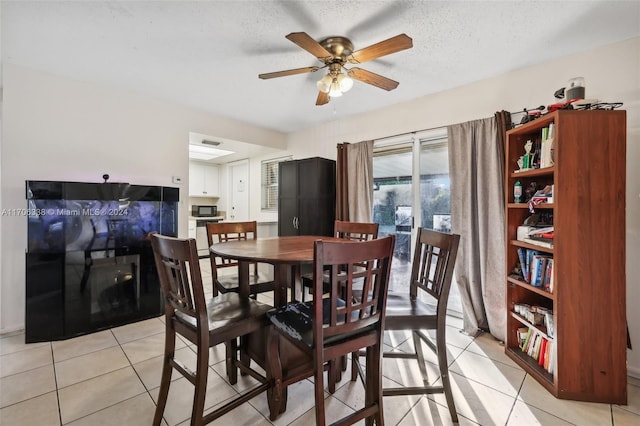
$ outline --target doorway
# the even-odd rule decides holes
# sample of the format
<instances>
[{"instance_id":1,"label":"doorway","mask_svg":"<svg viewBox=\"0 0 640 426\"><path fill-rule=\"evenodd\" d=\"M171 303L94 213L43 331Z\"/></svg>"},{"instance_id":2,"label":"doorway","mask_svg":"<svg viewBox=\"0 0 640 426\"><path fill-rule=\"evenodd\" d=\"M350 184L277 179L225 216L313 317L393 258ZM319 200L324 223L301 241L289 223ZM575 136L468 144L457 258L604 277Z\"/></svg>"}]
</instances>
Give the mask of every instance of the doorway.
<instances>
[{"instance_id":1,"label":"doorway","mask_svg":"<svg viewBox=\"0 0 640 426\"><path fill-rule=\"evenodd\" d=\"M374 198L373 220L380 225L379 236L395 234L396 240L390 285L390 291L406 291L409 284L413 251L418 226L443 232L451 232L449 163L448 158L448 145L446 129L442 128L374 142L373 173L374 177ZM449 297L448 310L452 315L462 316L462 306L457 284L453 282Z\"/></svg>"},{"instance_id":2,"label":"doorway","mask_svg":"<svg viewBox=\"0 0 640 426\"><path fill-rule=\"evenodd\" d=\"M248 159L228 164L229 188L229 208L227 214L228 221L236 222L249 220L249 164Z\"/></svg>"}]
</instances>

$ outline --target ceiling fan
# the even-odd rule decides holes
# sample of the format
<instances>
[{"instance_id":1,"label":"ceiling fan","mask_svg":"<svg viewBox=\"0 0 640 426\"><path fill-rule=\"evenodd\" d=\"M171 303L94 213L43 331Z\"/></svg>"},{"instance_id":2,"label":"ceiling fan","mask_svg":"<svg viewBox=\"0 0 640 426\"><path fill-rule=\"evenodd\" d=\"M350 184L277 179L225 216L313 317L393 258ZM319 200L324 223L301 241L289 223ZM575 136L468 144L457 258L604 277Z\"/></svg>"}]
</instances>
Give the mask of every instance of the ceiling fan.
<instances>
[{"instance_id":1,"label":"ceiling fan","mask_svg":"<svg viewBox=\"0 0 640 426\"><path fill-rule=\"evenodd\" d=\"M405 34L401 34L359 50L354 51L353 44L348 38L340 36L330 37L318 42L304 32L289 33L286 38L312 54L325 65L320 67L316 66L306 67L261 74L257 77L264 79L268 79L298 74L314 72L327 67L329 72L317 82L319 93L315 105L323 105L328 103L331 97L339 97L353 86L353 79L367 83L388 91L395 89L399 83L388 78L357 67L346 68L346 64L358 64L413 47L412 39Z\"/></svg>"}]
</instances>

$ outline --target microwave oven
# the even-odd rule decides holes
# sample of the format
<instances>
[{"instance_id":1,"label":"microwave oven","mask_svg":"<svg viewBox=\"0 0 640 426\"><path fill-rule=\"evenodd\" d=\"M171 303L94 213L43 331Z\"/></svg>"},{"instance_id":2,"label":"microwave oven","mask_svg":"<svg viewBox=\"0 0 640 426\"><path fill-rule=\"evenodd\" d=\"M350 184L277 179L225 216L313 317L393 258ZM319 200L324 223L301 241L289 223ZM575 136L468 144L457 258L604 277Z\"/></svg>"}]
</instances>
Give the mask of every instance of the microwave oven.
<instances>
[{"instance_id":1,"label":"microwave oven","mask_svg":"<svg viewBox=\"0 0 640 426\"><path fill-rule=\"evenodd\" d=\"M217 206L213 205L192 205L191 215L194 217L208 217L217 216Z\"/></svg>"}]
</instances>

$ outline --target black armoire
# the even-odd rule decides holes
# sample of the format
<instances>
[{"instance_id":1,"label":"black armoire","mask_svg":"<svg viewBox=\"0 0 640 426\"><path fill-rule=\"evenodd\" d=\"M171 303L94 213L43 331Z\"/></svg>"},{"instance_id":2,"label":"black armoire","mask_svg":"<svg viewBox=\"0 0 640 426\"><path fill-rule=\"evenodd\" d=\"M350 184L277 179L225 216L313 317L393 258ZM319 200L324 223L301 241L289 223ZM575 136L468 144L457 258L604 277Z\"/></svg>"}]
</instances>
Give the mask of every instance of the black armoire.
<instances>
[{"instance_id":1,"label":"black armoire","mask_svg":"<svg viewBox=\"0 0 640 426\"><path fill-rule=\"evenodd\" d=\"M318 157L289 161L279 163L279 177L278 236L307 235L333 235L336 199L336 165L335 161Z\"/></svg>"}]
</instances>

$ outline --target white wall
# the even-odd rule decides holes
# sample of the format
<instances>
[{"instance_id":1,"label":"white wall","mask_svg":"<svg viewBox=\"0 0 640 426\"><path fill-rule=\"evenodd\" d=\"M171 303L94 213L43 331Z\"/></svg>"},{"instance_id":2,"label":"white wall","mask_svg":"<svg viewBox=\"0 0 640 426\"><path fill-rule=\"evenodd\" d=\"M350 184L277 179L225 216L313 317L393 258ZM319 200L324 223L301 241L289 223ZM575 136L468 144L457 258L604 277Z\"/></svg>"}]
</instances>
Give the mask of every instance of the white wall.
<instances>
[{"instance_id":1,"label":"white wall","mask_svg":"<svg viewBox=\"0 0 640 426\"><path fill-rule=\"evenodd\" d=\"M115 90L57 78L12 66L6 66L4 78L4 118L1 175L3 208L24 207L24 179L99 180L102 172L109 172L115 179L150 184L170 185L171 174L187 175L187 153L176 146L187 140L189 130L282 149L283 135L177 106ZM358 141L447 125L490 116L502 109L513 111L554 102L553 93L576 75L585 77L587 97L610 101L622 101L627 112L628 130L627 151L627 313L632 340L636 349L629 352L629 371L640 378L640 310L634 308L640 298L640 168L636 166L640 161L640 37L539 65L347 119L334 121L287 135L287 148L281 155L292 155L294 159L315 156L336 159L336 143ZM26 238L26 221L22 218L1 218L2 239L0 332L19 327L23 324L24 302L24 249ZM250 159L251 218L260 221L278 220L276 214L260 211L260 161L280 156L280 154ZM134 151L141 159L121 160L117 152L125 149ZM180 217L180 228L186 235L186 217ZM226 172L224 166L221 170L221 185ZM83 160L77 164L68 157Z\"/></svg>"},{"instance_id":2,"label":"white wall","mask_svg":"<svg viewBox=\"0 0 640 426\"><path fill-rule=\"evenodd\" d=\"M111 174L111 181L153 185L173 186L171 176L181 176L184 182L180 187L181 206L179 220L179 229L182 236L187 236L188 173L188 133L195 132L279 148L285 147L285 134L120 90L61 78L5 63L3 74L3 110L1 176L2 189L0 207L5 209L26 208L25 180L55 180L101 182L103 173ZM5 332L24 327L24 297L26 233L26 217L1 216L2 236L1 240L0 331Z\"/></svg>"},{"instance_id":3,"label":"white wall","mask_svg":"<svg viewBox=\"0 0 640 426\"><path fill-rule=\"evenodd\" d=\"M627 110L627 188L626 213L627 291L627 316L634 350L628 352L629 373L640 378L640 310L636 307L640 300L640 196L640 87L640 37L629 40L496 77L351 118L332 122L288 135L288 148L295 158L318 156L336 159L336 144L342 142L356 142L457 123L491 116L498 110L518 111L527 108L554 103L553 93L564 85L571 77L584 76L586 84L586 97L610 102L619 101L624 102L623 109ZM586 146L584 154L588 155ZM501 282L495 285L505 285Z\"/></svg>"}]
</instances>

